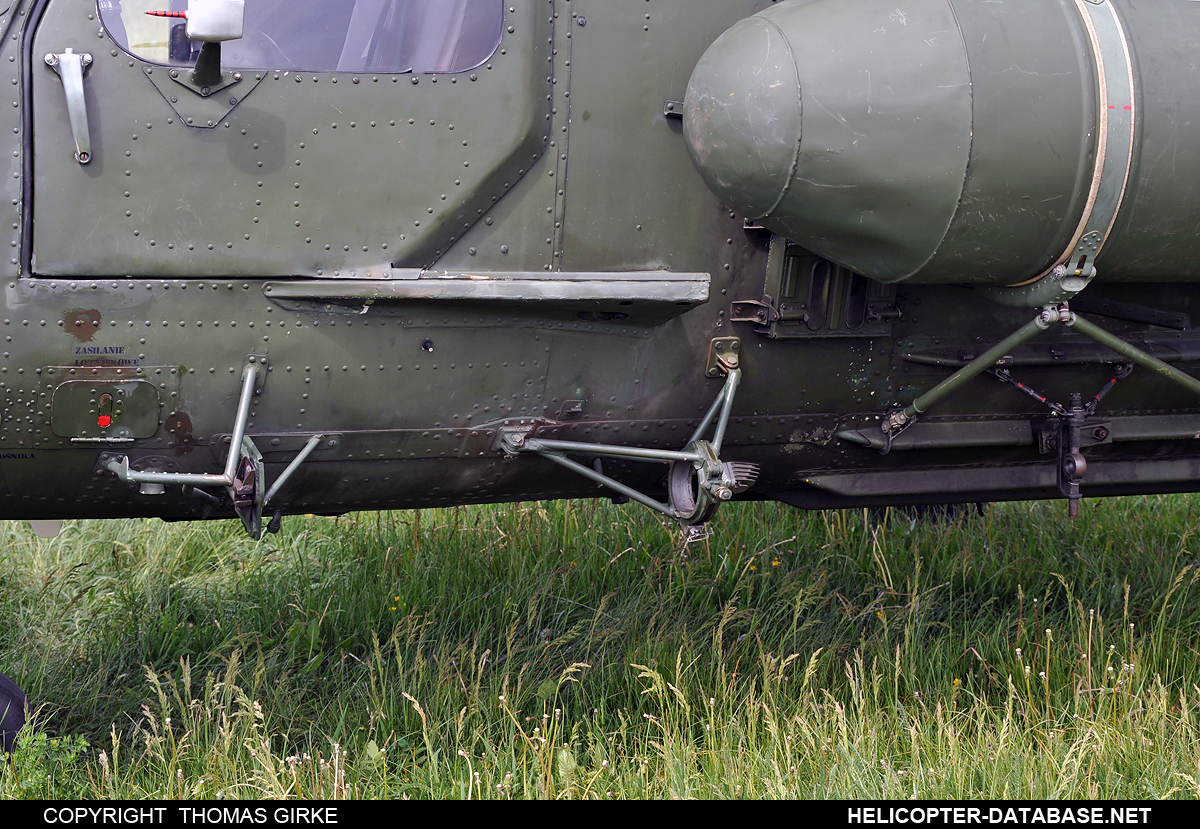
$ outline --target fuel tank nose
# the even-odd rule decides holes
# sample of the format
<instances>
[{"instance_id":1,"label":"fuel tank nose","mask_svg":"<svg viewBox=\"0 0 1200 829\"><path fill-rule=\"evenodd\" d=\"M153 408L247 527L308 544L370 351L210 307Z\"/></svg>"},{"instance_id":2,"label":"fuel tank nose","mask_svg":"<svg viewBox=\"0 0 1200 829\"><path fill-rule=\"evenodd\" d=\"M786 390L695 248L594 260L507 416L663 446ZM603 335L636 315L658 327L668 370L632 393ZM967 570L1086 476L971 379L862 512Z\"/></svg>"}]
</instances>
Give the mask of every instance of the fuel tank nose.
<instances>
[{"instance_id":1,"label":"fuel tank nose","mask_svg":"<svg viewBox=\"0 0 1200 829\"><path fill-rule=\"evenodd\" d=\"M688 152L705 182L726 204L818 254L879 280L896 281L910 277L934 254L944 237L962 194L970 146L972 121L970 79L963 40L948 0L914 0L900 9L891 0L787 0L735 24L711 44L694 69L685 98L684 131Z\"/></svg>"},{"instance_id":2,"label":"fuel tank nose","mask_svg":"<svg viewBox=\"0 0 1200 829\"><path fill-rule=\"evenodd\" d=\"M772 213L786 192L800 149L802 133L802 107L796 63L787 39L774 22L757 16L742 20L718 38L701 58L691 77L685 101L685 133L689 155L710 189L725 202L756 218Z\"/></svg>"}]
</instances>

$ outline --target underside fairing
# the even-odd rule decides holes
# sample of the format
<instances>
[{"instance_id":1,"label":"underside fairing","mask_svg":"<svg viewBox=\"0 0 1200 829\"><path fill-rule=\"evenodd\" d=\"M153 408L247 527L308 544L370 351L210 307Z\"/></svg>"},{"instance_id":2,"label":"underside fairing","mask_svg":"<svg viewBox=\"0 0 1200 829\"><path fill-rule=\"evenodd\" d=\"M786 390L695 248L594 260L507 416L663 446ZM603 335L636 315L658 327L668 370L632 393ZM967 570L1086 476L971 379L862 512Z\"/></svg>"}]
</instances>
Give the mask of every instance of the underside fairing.
<instances>
[{"instance_id":1,"label":"underside fairing","mask_svg":"<svg viewBox=\"0 0 1200 829\"><path fill-rule=\"evenodd\" d=\"M966 288L904 287L895 299L900 312L889 337L768 337L726 319L726 308L713 301L671 321L646 326L442 305L292 310L266 300L258 284L237 281L74 283L38 279L8 290L4 327L10 350L2 369L8 416L0 429L3 518L159 516L184 519L233 513L178 492L147 496L103 470L104 453L127 452L134 467L210 473L224 463L237 400L237 377L247 353L269 354L271 367L246 429L264 453L268 482L280 474L312 433L333 436L337 445L320 447L279 494L276 507L286 513L324 513L572 497L606 497L613 494L538 457L506 457L496 438L505 426L531 426L536 437L680 450L723 384L703 375L705 347L713 334L743 335L742 379L725 443L725 457L761 465L758 482L743 498L774 498L806 508L1054 497L1056 456L1038 441L1053 418L1038 402L987 374L937 408L887 453L855 441L852 433L873 434L889 404L931 386L980 347L1018 326L1026 312L984 305ZM1197 407L1185 391L1137 369L1116 385L1092 420L1111 434L1090 442L1084 496L1194 490L1200 477L1200 448L1195 439ZM163 425L154 436L118 446L75 445L55 431L51 366L77 379L121 362L137 362L159 386ZM1092 395L1110 379L1115 361L1077 335L1054 332L1015 356L1014 375L1049 399L1065 401L1073 390ZM1200 335L1098 316L1109 328L1182 367L1200 358ZM1097 290L1117 304L1157 305L1190 318L1200 293L1174 284ZM605 459L605 474L661 498L666 466ZM746 262L764 264L758 232L740 232ZM751 277L713 285L713 294L727 296L755 285ZM193 320L196 300L204 301L207 319Z\"/></svg>"}]
</instances>

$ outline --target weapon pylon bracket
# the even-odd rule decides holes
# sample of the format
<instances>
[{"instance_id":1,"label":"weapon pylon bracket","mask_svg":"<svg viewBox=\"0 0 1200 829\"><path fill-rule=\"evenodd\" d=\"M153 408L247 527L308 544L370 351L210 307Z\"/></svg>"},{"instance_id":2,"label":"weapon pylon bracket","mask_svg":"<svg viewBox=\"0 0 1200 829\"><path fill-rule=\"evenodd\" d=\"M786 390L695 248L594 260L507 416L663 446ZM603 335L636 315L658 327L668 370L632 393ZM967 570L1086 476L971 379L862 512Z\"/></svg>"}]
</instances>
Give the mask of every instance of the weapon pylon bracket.
<instances>
[{"instance_id":1,"label":"weapon pylon bracket","mask_svg":"<svg viewBox=\"0 0 1200 829\"><path fill-rule=\"evenodd\" d=\"M1083 418L1093 413L1101 400L1119 380L1128 375L1132 367L1121 367L1101 391L1085 406L1077 392L1067 408L1052 402L1012 378L1009 372L999 367L1012 350L1058 323L1064 324L1128 360L1200 396L1200 380L1171 366L1070 311L1067 303L1046 305L1038 316L996 345L917 398L905 408L896 408L882 422L884 454L889 451L892 439L915 421L918 415L957 390L972 378L987 371L1046 405L1063 423L1058 442L1058 464L1057 479L1060 492L1069 500L1071 517L1076 517L1080 495L1079 487L1088 465L1080 452L1080 430Z\"/></svg>"},{"instance_id":2,"label":"weapon pylon bracket","mask_svg":"<svg viewBox=\"0 0 1200 829\"><path fill-rule=\"evenodd\" d=\"M1046 406L1058 422L1059 428L1053 444L1057 452L1057 483L1060 493L1069 501L1069 516L1074 519L1078 514L1078 506L1081 496L1080 487L1087 469L1087 461L1081 453L1082 431L1086 419L1094 414L1100 403L1119 381L1128 376L1133 370L1132 364L1118 364L1111 379L1084 405L1080 392L1072 392L1069 404L1065 406L1049 399L1035 390L1015 379L1007 369L996 368L988 370L998 379L1010 385ZM1099 426L1103 434L1107 434L1107 427Z\"/></svg>"},{"instance_id":3,"label":"weapon pylon bracket","mask_svg":"<svg viewBox=\"0 0 1200 829\"><path fill-rule=\"evenodd\" d=\"M722 462L720 453L734 398L741 379L736 352L741 343L735 338L719 338L711 344L706 373L712 376L726 375L726 383L683 449L678 451L541 439L528 436L528 430L516 429L502 431L499 446L511 457L526 453L537 454L689 527L705 523L711 518L721 503L750 488L758 478L758 465L746 463ZM668 464L668 503L663 503L605 475L602 471L571 460L567 454ZM702 438L716 421L712 441Z\"/></svg>"}]
</instances>

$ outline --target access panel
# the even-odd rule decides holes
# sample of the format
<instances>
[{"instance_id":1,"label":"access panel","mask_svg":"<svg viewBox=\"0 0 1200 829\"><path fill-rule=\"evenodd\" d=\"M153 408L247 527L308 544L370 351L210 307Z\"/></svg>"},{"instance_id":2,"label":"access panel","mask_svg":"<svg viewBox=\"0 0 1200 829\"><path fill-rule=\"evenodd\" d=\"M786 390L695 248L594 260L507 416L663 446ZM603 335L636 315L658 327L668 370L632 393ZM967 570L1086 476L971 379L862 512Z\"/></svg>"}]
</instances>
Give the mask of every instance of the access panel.
<instances>
[{"instance_id":1,"label":"access panel","mask_svg":"<svg viewBox=\"0 0 1200 829\"><path fill-rule=\"evenodd\" d=\"M32 242L25 273L55 276L260 276L383 277L391 267L428 267L527 172L547 142L549 19L527 3L507 5L498 0L288 0L246 0L243 37L220 44L220 83L195 83L194 65L202 50L175 16L148 16L146 10L179 14L168 0L46 0L31 13L35 34L27 56L33 113L32 212L26 203L26 243ZM79 158L80 121L86 120L87 158Z\"/></svg>"}]
</instances>

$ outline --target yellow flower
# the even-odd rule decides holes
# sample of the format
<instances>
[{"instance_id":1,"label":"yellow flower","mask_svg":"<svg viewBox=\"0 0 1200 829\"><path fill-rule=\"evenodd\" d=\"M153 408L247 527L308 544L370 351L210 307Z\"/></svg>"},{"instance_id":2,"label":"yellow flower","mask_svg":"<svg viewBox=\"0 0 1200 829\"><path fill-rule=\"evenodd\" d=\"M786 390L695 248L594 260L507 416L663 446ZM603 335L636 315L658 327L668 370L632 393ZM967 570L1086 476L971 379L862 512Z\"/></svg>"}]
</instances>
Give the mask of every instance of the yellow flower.
<instances>
[{"instance_id":1,"label":"yellow flower","mask_svg":"<svg viewBox=\"0 0 1200 829\"><path fill-rule=\"evenodd\" d=\"M961 679L957 678L956 677L953 681L953 686L957 686L961 685Z\"/></svg>"}]
</instances>

